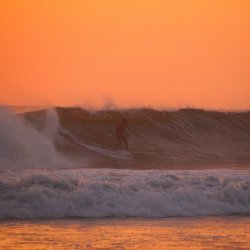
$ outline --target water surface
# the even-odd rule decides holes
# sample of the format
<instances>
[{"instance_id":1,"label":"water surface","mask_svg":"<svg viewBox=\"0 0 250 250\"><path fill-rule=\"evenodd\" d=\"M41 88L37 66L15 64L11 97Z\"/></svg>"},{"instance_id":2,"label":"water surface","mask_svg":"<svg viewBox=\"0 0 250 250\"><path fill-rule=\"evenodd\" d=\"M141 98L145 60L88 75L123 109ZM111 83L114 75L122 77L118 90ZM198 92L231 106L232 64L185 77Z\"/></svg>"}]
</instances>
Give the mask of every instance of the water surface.
<instances>
[{"instance_id":1,"label":"water surface","mask_svg":"<svg viewBox=\"0 0 250 250\"><path fill-rule=\"evenodd\" d=\"M228 217L171 218L163 219L74 219L48 220L2 221L0 229L0 249L38 249L106 249L145 249L143 250L160 249L250 249L250 217L243 216L233 217Z\"/></svg>"}]
</instances>

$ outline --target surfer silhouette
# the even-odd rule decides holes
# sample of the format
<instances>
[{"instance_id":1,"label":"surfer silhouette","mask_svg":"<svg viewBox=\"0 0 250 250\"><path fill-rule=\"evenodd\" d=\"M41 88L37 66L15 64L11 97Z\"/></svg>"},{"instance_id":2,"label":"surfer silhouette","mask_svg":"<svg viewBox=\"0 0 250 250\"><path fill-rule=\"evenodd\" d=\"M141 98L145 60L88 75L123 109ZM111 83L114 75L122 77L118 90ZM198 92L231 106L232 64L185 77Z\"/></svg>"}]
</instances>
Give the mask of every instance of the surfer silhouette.
<instances>
[{"instance_id":1,"label":"surfer silhouette","mask_svg":"<svg viewBox=\"0 0 250 250\"><path fill-rule=\"evenodd\" d=\"M124 118L121 122L116 128L115 134L117 141L116 146L115 144L114 150L117 150L118 148L119 147L124 143L126 150L128 150L128 144L127 137L129 137L129 135L126 130L127 121L128 120Z\"/></svg>"}]
</instances>

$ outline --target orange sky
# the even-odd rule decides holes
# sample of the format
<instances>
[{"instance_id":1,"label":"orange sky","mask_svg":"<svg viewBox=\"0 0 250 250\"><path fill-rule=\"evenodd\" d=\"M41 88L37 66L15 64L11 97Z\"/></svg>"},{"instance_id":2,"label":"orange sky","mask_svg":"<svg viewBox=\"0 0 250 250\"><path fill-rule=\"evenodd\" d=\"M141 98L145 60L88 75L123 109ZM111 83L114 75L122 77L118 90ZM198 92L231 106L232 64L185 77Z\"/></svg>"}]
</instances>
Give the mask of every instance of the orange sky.
<instances>
[{"instance_id":1,"label":"orange sky","mask_svg":"<svg viewBox=\"0 0 250 250\"><path fill-rule=\"evenodd\" d=\"M112 102L122 107L131 106L176 107L182 106L228 109L250 109L250 0L119 0L0 0L0 103L19 105L69 105L84 104L91 106Z\"/></svg>"}]
</instances>

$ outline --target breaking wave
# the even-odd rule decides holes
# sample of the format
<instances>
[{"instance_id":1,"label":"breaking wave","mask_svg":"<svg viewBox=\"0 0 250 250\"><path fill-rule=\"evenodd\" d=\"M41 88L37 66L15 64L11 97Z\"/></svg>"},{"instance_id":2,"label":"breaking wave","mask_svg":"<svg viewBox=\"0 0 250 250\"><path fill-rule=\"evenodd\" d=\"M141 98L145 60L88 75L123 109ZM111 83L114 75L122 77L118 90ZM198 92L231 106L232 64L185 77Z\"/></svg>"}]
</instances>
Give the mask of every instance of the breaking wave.
<instances>
[{"instance_id":1,"label":"breaking wave","mask_svg":"<svg viewBox=\"0 0 250 250\"><path fill-rule=\"evenodd\" d=\"M17 116L12 114L5 109L0 108L0 168L17 168L48 167L53 166L58 167L71 166L99 167L141 169L172 169L176 167L187 168L205 168L210 167L214 168L226 166L235 167L248 167L250 162L250 112L230 113L189 109L174 111L159 111L148 109L114 110L100 111L89 111L79 108L57 108L49 110L43 110L26 113ZM116 142L114 134L115 128L123 117L128 119L129 147L129 152L121 151L115 152L113 149ZM71 164L67 159L71 159Z\"/></svg>"},{"instance_id":2,"label":"breaking wave","mask_svg":"<svg viewBox=\"0 0 250 250\"><path fill-rule=\"evenodd\" d=\"M0 219L60 218L77 217L81 218L132 217L144 218L151 217L159 218L164 217L222 215L250 215L250 171L214 170L165 171L149 170L142 171L136 170L82 169L80 170L57 170L40 173L25 171L10 175L6 174L0 178Z\"/></svg>"},{"instance_id":3,"label":"breaking wave","mask_svg":"<svg viewBox=\"0 0 250 250\"><path fill-rule=\"evenodd\" d=\"M65 154L73 155L91 159L93 164L112 166L124 165L128 167L138 166L148 168L155 166L161 167L178 165L201 166L209 165L213 166L227 164L238 165L249 165L250 161L250 112L220 112L190 109L186 109L175 111L159 111L148 109L114 110L102 111L87 111L80 108L57 108L60 126L58 133L56 144L57 149ZM113 149L115 142L114 131L116 126L124 116L128 119L129 149L132 157L124 157L123 153L114 153ZM42 113L33 112L25 115L26 119L30 121L33 126L38 126L41 121Z\"/></svg>"}]
</instances>

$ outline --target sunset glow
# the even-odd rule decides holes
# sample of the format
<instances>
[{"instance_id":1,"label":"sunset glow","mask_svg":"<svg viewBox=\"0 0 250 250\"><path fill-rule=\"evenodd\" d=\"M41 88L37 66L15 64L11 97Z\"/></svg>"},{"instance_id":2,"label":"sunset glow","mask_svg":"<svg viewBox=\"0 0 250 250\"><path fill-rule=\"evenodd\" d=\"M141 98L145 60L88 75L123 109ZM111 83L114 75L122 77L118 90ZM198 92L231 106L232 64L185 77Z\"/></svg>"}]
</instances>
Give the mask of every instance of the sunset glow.
<instances>
[{"instance_id":1,"label":"sunset glow","mask_svg":"<svg viewBox=\"0 0 250 250\"><path fill-rule=\"evenodd\" d=\"M202 108L235 109L250 109L250 27L250 0L189 0L166 1L162 0L129 0L125 1L109 0L45 0L41 1L25 0L0 1L0 103L14 105L76 105L99 106L103 104L114 104L121 107L139 106L168 107L190 106Z\"/></svg>"}]
</instances>

